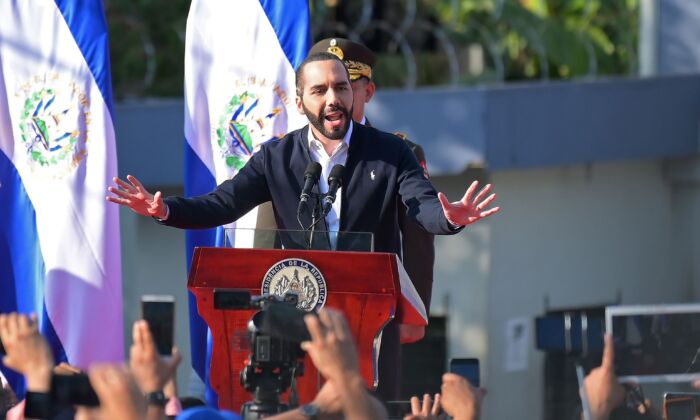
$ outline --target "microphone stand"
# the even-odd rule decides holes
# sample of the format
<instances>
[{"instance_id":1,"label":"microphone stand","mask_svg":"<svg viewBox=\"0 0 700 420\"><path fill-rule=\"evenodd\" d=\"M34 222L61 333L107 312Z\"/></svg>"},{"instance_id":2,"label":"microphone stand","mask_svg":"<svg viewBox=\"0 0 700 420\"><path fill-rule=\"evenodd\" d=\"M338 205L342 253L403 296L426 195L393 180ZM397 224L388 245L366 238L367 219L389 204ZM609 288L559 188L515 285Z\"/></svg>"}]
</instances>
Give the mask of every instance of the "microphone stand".
<instances>
[{"instance_id":1,"label":"microphone stand","mask_svg":"<svg viewBox=\"0 0 700 420\"><path fill-rule=\"evenodd\" d=\"M314 206L312 212L312 223L309 227L310 232L307 247L308 250L312 250L315 231L316 225L320 222L319 213L320 206L319 199L318 196L314 202Z\"/></svg>"}]
</instances>

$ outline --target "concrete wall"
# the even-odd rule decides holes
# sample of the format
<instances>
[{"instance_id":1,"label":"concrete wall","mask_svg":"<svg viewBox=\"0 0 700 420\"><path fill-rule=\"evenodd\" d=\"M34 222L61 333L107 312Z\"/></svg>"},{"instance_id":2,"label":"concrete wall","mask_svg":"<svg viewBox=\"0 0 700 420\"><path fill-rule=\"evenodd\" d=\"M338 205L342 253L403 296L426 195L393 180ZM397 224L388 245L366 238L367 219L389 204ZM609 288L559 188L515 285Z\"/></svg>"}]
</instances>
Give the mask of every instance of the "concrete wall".
<instances>
[{"instance_id":1,"label":"concrete wall","mask_svg":"<svg viewBox=\"0 0 700 420\"><path fill-rule=\"evenodd\" d=\"M489 359L485 373L485 385L489 388L485 419L521 418L523 412L533 419L543 417L543 368L544 354L534 349L534 329L530 329L528 369L508 373L504 370L506 353L505 326L508 319L524 317L530 320L544 312L544 299L547 295L552 308L604 305L615 302L619 292L623 304L680 302L692 299L692 286L688 278L678 275L690 265L690 260L678 259L674 217L679 211L667 170L667 165L660 161L639 161L523 171L508 171L491 174L504 211L490 222L490 266L487 290L487 322Z\"/></svg>"},{"instance_id":2,"label":"concrete wall","mask_svg":"<svg viewBox=\"0 0 700 420\"><path fill-rule=\"evenodd\" d=\"M700 3L696 1L678 0L656 0L657 4L658 16L657 34L658 38L657 67L658 74L700 74Z\"/></svg>"}]
</instances>

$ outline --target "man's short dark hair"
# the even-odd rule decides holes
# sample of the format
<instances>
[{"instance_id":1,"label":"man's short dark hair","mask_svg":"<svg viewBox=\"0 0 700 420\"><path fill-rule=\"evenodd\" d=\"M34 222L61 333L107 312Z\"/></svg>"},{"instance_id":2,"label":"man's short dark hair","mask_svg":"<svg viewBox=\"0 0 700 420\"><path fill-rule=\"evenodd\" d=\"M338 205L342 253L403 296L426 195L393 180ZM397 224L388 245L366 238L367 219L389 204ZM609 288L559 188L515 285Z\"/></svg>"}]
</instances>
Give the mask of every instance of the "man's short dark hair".
<instances>
[{"instance_id":1,"label":"man's short dark hair","mask_svg":"<svg viewBox=\"0 0 700 420\"><path fill-rule=\"evenodd\" d=\"M349 73L344 63L336 56L330 53L326 52L321 52L309 55L299 66L295 72L297 96L301 97L303 93L303 89L304 85L303 80L303 72L306 65L313 62L322 61L336 61L341 64L344 69L349 81L350 81Z\"/></svg>"}]
</instances>

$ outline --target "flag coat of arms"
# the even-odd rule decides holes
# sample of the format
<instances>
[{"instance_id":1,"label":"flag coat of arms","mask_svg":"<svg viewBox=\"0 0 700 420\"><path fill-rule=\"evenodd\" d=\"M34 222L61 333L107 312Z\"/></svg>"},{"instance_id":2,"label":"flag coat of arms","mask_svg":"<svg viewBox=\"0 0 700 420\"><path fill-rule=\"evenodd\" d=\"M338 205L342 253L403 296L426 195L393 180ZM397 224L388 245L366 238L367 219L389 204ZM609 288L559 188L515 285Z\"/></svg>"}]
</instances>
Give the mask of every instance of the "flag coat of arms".
<instances>
[{"instance_id":1,"label":"flag coat of arms","mask_svg":"<svg viewBox=\"0 0 700 420\"><path fill-rule=\"evenodd\" d=\"M307 123L306 117L298 113L295 103L295 69L305 58L310 46L309 17L308 1L304 0L242 0L221 2L217 1L193 0L187 21L185 63L185 195L192 196L209 193L220 183L236 174L263 143L280 138L290 131L300 128ZM190 332L193 367L203 382L208 382L208 355L212 349L206 325L197 313L194 297L189 294ZM193 246L214 246L223 244L223 229L187 232L187 258L190 262ZM256 215L254 211L235 222L237 227L255 228ZM247 238L239 233L238 237L227 239L237 246L246 245ZM217 397L208 389L207 402L215 406Z\"/></svg>"},{"instance_id":2,"label":"flag coat of arms","mask_svg":"<svg viewBox=\"0 0 700 420\"><path fill-rule=\"evenodd\" d=\"M111 88L107 30L102 2L98 0L1 0L0 5L0 312L37 313L42 333L50 342L56 358L84 368L97 361L123 361L123 322L118 208L107 203L104 198L106 186L117 173L117 164L111 105ZM18 378L9 372L11 385L21 388Z\"/></svg>"}]
</instances>

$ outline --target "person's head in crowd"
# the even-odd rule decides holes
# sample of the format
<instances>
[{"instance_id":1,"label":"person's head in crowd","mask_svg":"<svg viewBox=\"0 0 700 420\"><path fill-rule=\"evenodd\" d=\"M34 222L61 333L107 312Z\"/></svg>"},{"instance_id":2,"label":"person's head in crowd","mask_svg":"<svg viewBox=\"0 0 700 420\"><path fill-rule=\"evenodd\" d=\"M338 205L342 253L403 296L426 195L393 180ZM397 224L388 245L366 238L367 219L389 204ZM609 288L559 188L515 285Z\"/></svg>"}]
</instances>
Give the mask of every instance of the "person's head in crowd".
<instances>
[{"instance_id":1,"label":"person's head in crowd","mask_svg":"<svg viewBox=\"0 0 700 420\"><path fill-rule=\"evenodd\" d=\"M355 122L362 123L365 113L365 106L372 98L375 92L376 87L372 75L373 68L376 62L376 55L367 47L359 43L343 38L334 37L321 40L314 45L309 52L309 55L324 52L330 53L341 59L348 69L350 79L354 98L353 103L353 110L352 117Z\"/></svg>"},{"instance_id":2,"label":"person's head in crowd","mask_svg":"<svg viewBox=\"0 0 700 420\"><path fill-rule=\"evenodd\" d=\"M350 84L348 72L343 63L335 55L328 53L319 53L308 56L301 64L296 72L296 85L297 93L296 104L299 111L307 117L316 137L322 136L318 140L341 140L347 132L351 119L353 100L352 88Z\"/></svg>"},{"instance_id":3,"label":"person's head in crowd","mask_svg":"<svg viewBox=\"0 0 700 420\"><path fill-rule=\"evenodd\" d=\"M185 410L178 416L178 420L239 420L240 416L232 412L224 410L217 410L210 407L202 406L198 406Z\"/></svg>"}]
</instances>

